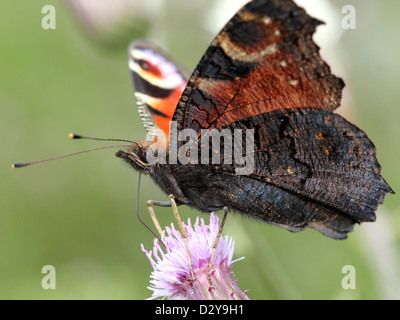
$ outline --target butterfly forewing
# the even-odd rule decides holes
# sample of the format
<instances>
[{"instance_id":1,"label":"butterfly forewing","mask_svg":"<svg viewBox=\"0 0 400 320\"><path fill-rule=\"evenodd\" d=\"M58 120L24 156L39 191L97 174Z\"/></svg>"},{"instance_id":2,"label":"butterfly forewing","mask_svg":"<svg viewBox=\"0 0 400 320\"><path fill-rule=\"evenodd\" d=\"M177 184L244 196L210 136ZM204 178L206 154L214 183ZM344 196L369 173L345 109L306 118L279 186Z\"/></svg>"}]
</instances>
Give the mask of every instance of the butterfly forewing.
<instances>
[{"instance_id":1,"label":"butterfly forewing","mask_svg":"<svg viewBox=\"0 0 400 320\"><path fill-rule=\"evenodd\" d=\"M192 75L174 116L181 128L192 128L196 130L212 127L220 129L238 120L281 109L312 108L333 110L339 106L344 81L331 74L329 66L320 58L318 46L311 39L315 29L321 22L308 16L303 9L299 8L291 1L269 0L255 0L243 7L227 24L211 44Z\"/></svg>"},{"instance_id":2,"label":"butterfly forewing","mask_svg":"<svg viewBox=\"0 0 400 320\"><path fill-rule=\"evenodd\" d=\"M178 102L186 85L188 77L188 72L176 63L165 53L157 47L146 41L135 41L130 46L128 51L129 57L129 67L131 72L134 88L135 97L140 117L146 129L151 135L156 136L157 134L156 130L161 128L168 137L169 133L169 122L171 121Z\"/></svg>"}]
</instances>

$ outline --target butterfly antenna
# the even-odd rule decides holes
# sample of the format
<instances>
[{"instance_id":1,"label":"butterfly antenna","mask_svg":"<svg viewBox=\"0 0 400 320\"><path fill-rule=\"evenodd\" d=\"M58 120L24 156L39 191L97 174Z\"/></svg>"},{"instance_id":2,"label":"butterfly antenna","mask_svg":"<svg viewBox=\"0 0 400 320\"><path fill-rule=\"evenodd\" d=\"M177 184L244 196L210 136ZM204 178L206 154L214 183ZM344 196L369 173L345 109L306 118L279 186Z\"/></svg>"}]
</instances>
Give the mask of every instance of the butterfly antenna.
<instances>
[{"instance_id":1,"label":"butterfly antenna","mask_svg":"<svg viewBox=\"0 0 400 320\"><path fill-rule=\"evenodd\" d=\"M107 146L94 148L78 152L72 153L65 155L52 158L35 161L27 162L21 162L12 164L13 169L14 168L20 168L29 166L45 162L57 160L61 159L66 158L84 153L100 150L112 148L119 148L130 147L130 145L114 145L110 146Z\"/></svg>"},{"instance_id":2,"label":"butterfly antenna","mask_svg":"<svg viewBox=\"0 0 400 320\"><path fill-rule=\"evenodd\" d=\"M113 145L111 146L107 146L94 148L78 152L52 158L35 161L27 162L21 162L12 164L13 169L14 168L20 168L29 166L44 162L46 162L66 158L84 153L100 150L112 148L119 148L130 147L130 145ZM70 133L68 138L75 139L86 139L102 141L109 141L128 142L133 143L135 142L129 140L123 139L105 139L101 138L85 137L83 136Z\"/></svg>"},{"instance_id":3,"label":"butterfly antenna","mask_svg":"<svg viewBox=\"0 0 400 320\"><path fill-rule=\"evenodd\" d=\"M69 136L70 139L83 139L99 141L112 141L123 142L136 143L133 141L125 139L121 139L105 138L88 137L80 135L79 135L72 133L70 133Z\"/></svg>"},{"instance_id":4,"label":"butterfly antenna","mask_svg":"<svg viewBox=\"0 0 400 320\"><path fill-rule=\"evenodd\" d=\"M159 236L141 219L139 212L139 200L140 190L141 176L141 172L139 172L138 185L137 194L136 207L136 211L137 217L142 224L144 226L155 236L164 247L165 249L166 247L165 245Z\"/></svg>"}]
</instances>

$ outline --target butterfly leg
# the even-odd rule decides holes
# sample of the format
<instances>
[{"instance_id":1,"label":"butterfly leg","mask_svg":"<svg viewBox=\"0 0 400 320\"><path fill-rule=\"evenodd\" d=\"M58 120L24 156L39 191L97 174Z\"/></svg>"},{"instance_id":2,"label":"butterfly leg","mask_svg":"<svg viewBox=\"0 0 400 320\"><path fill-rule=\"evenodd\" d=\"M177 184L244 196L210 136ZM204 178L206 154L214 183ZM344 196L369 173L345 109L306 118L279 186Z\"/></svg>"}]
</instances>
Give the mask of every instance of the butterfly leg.
<instances>
[{"instance_id":1,"label":"butterfly leg","mask_svg":"<svg viewBox=\"0 0 400 320\"><path fill-rule=\"evenodd\" d=\"M151 217L156 228L160 235L162 234L162 229L156 216L153 206L172 207L175 219L181 232L185 242L186 251L187 253L189 266L191 274L192 280L194 280L194 274L192 266L191 259L188 246L188 237L179 214L177 206L181 203L177 204L173 195L169 195L170 201L160 201L148 200L147 203L149 213Z\"/></svg>"},{"instance_id":2,"label":"butterfly leg","mask_svg":"<svg viewBox=\"0 0 400 320\"><path fill-rule=\"evenodd\" d=\"M223 206L224 214L220 224L219 230L213 244L212 248L211 255L208 268L208 281L210 286L210 290L214 289L214 288L211 277L212 271L213 261L216 249L218 245L222 232L226 219L229 210L227 206L226 205L224 208Z\"/></svg>"},{"instance_id":3,"label":"butterfly leg","mask_svg":"<svg viewBox=\"0 0 400 320\"><path fill-rule=\"evenodd\" d=\"M172 194L168 197L170 198L170 202L174 215L185 242L186 251L188 258L188 262L191 274L191 277L193 281L195 280L192 265L191 258L188 245L188 236L181 219L178 210L177 205L175 201L174 197Z\"/></svg>"},{"instance_id":4,"label":"butterfly leg","mask_svg":"<svg viewBox=\"0 0 400 320\"><path fill-rule=\"evenodd\" d=\"M162 234L162 229L156 216L153 206L170 207L171 207L171 202L169 201L160 201L148 200L147 203L149 213L156 228L160 235Z\"/></svg>"}]
</instances>

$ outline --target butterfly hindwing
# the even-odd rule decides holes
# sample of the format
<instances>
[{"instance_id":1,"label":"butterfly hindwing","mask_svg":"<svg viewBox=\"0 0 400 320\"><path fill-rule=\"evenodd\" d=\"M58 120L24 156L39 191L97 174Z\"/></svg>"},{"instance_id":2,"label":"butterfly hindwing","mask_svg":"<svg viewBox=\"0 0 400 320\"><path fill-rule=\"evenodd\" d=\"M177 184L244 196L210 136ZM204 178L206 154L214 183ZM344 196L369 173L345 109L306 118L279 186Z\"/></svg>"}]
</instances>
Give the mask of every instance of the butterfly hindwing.
<instances>
[{"instance_id":1,"label":"butterfly hindwing","mask_svg":"<svg viewBox=\"0 0 400 320\"><path fill-rule=\"evenodd\" d=\"M248 177L286 190L303 197L308 201L312 200L348 215L357 221L375 221L375 216L374 212L383 201L385 194L392 191L380 174L380 166L376 158L375 147L364 132L347 121L341 116L325 110L307 109L298 109L294 110L281 110L241 120L230 126L230 130L239 129L244 130L253 129L255 137L254 142L254 166L253 171ZM225 165L224 170L235 174L235 167ZM298 212L304 211L298 207Z\"/></svg>"}]
</instances>

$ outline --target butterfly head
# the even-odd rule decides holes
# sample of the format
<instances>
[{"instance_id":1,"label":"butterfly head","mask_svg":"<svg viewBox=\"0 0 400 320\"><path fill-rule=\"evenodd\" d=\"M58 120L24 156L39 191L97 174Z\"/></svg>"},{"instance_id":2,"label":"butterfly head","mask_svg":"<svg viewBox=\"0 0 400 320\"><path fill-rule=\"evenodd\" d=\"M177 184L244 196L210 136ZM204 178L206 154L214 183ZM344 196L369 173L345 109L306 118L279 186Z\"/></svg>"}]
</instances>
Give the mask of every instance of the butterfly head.
<instances>
[{"instance_id":1,"label":"butterfly head","mask_svg":"<svg viewBox=\"0 0 400 320\"><path fill-rule=\"evenodd\" d=\"M145 143L138 143L134 142L131 146L128 151L119 150L116 154L116 156L124 160L129 164L130 164L134 169L149 175L152 171L152 165L148 162L147 157L147 153L149 148L149 144Z\"/></svg>"}]
</instances>

